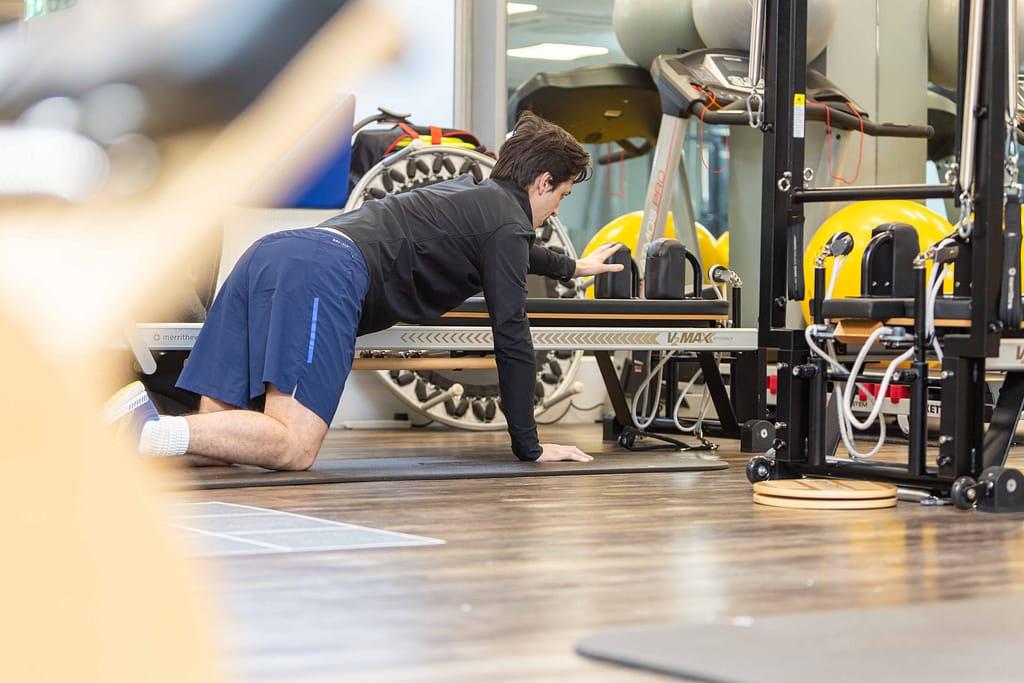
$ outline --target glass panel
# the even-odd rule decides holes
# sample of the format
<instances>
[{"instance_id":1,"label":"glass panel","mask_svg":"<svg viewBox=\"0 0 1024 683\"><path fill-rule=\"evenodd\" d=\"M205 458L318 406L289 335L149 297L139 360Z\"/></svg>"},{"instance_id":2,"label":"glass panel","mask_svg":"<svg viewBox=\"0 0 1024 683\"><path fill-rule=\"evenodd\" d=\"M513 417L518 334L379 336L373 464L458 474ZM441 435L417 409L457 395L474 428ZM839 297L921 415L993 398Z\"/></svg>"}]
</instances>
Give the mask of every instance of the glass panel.
<instances>
[{"instance_id":1,"label":"glass panel","mask_svg":"<svg viewBox=\"0 0 1024 683\"><path fill-rule=\"evenodd\" d=\"M618 64L635 66L619 45L612 23L614 0L532 0L529 4L537 9L517 12L509 11L507 45L511 51L547 43L603 48L605 53L561 61L527 58L511 53L506 59L508 94L510 100L520 86L538 74L555 76L587 66ZM594 174L590 181L576 188L562 206L559 216L578 252L582 252L604 225L626 214L643 211L653 156L651 152L632 158L615 141L584 145L594 160ZM697 221L717 236L727 229L728 129L720 126L704 126L690 125L684 147L685 166ZM655 97L650 104L653 121L660 119L660 106ZM593 117L598 115L567 106L574 116ZM646 142L641 138L629 138L628 143L639 146ZM568 122L548 117L568 128Z\"/></svg>"}]
</instances>

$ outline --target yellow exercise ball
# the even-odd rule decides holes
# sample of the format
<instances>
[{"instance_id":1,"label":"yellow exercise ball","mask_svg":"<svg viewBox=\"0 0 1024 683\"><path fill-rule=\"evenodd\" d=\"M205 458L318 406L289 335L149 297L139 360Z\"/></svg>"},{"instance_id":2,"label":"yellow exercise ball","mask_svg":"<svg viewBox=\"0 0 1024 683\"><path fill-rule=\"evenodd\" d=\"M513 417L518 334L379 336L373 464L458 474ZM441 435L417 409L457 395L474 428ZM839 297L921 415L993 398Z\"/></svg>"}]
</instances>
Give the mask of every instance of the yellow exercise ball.
<instances>
[{"instance_id":1,"label":"yellow exercise ball","mask_svg":"<svg viewBox=\"0 0 1024 683\"><path fill-rule=\"evenodd\" d=\"M633 211L615 218L602 227L591 239L581 254L585 256L600 246L613 242L620 242L630 247L635 261L636 250L643 218L643 211ZM728 266L727 251L723 253L720 247L720 240L713 235L700 223L695 223L701 262L705 270L704 281L708 282L706 270L709 266L716 264ZM667 217L664 237L676 238L673 216L670 212ZM593 298L593 288L588 288L586 297Z\"/></svg>"},{"instance_id":2,"label":"yellow exercise ball","mask_svg":"<svg viewBox=\"0 0 1024 683\"><path fill-rule=\"evenodd\" d=\"M696 228L698 247L704 272L705 283L709 282L707 275L707 271L710 266L715 265L728 266L728 260L727 255L723 254L720 247L720 238L717 238L701 224L697 223Z\"/></svg>"},{"instance_id":3,"label":"yellow exercise ball","mask_svg":"<svg viewBox=\"0 0 1024 683\"><path fill-rule=\"evenodd\" d=\"M729 262L729 253L730 243L729 232L725 231L722 235L717 238L716 243L717 254L720 259L718 263L728 268Z\"/></svg>"},{"instance_id":4,"label":"yellow exercise ball","mask_svg":"<svg viewBox=\"0 0 1024 683\"><path fill-rule=\"evenodd\" d=\"M634 254L639 237L640 228L642 223L643 211L633 211L614 218L597 231L583 250L582 255L585 256L601 245L613 242L620 242L630 247ZM675 237L674 221L670 212L666 220L665 237Z\"/></svg>"},{"instance_id":5,"label":"yellow exercise ball","mask_svg":"<svg viewBox=\"0 0 1024 683\"><path fill-rule=\"evenodd\" d=\"M865 246L869 242L873 227L888 223L906 223L916 228L922 250L953 232L953 227L946 219L923 205L909 200L875 200L855 203L841 209L828 218L812 236L804 255L805 297L801 304L805 321L810 321L809 300L813 295L814 263L823 246L837 233L846 231L854 238L854 249L846 257L832 294L833 298L860 296L861 260ZM835 259L830 257L825 264L826 287L831 280Z\"/></svg>"}]
</instances>

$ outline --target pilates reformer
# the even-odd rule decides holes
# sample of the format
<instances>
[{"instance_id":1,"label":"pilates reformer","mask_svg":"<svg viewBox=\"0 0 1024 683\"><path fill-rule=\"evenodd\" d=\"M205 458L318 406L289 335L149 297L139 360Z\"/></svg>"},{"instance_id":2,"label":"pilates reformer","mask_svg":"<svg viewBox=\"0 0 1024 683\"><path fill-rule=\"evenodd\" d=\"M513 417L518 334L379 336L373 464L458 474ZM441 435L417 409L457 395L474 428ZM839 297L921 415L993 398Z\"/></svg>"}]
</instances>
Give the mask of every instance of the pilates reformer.
<instances>
[{"instance_id":1,"label":"pilates reformer","mask_svg":"<svg viewBox=\"0 0 1024 683\"><path fill-rule=\"evenodd\" d=\"M699 254L687 181L677 182L686 170L680 162L687 122L694 117L703 122L747 127L764 114L762 106L749 106L760 78L749 75L760 70L760 52L754 61L736 50L697 50L678 55L665 55L655 58L651 74L638 67L587 67L554 74L539 74L518 88L508 104L510 120L526 108L557 122L581 140L597 143L616 143L623 148L622 159L654 151L653 166L646 196L640 238L635 250L640 273L644 271L648 245L663 237L671 209L677 234L694 254ZM925 127L882 124L870 120L866 111L820 73L811 72L807 95L813 101L829 105L807 110L806 119L826 121L836 127L882 136L926 136ZM731 401L735 410L726 421L737 415L742 422L752 421L764 407L763 387L731 385ZM735 360L736 374L748 380L758 376L759 368L753 353L741 353ZM710 372L708 390L718 383L719 369L711 369L701 355L700 373ZM735 258L754 272L759 265L756 256L738 252ZM669 427L674 419L654 418L654 423ZM741 326L747 322L740 319L737 305L733 323ZM641 146L628 143L628 139L643 139ZM734 287L731 292L738 304L739 288ZM650 362L640 354L637 364ZM791 250L798 234L791 235ZM752 295L758 299L757 282ZM673 378L664 386L675 387ZM734 435L731 425L724 432ZM716 409L723 401L715 399Z\"/></svg>"},{"instance_id":2,"label":"pilates reformer","mask_svg":"<svg viewBox=\"0 0 1024 683\"><path fill-rule=\"evenodd\" d=\"M389 389L408 406L434 420L463 429L495 430L504 427L493 365L477 362L472 369L462 367L456 378L445 368L429 369L428 364L401 370L380 368L379 375ZM357 209L364 201L471 172L478 181L488 176L494 160L473 150L445 146L411 144L403 150L386 156L363 176L350 194L346 210ZM635 300L600 304L601 309L613 311L611 325L627 328L654 324L702 326L719 323L729 316L725 302L700 301L700 293L694 292L695 301L676 303ZM558 282L531 275L529 313L533 325L547 325L559 320L568 325L591 327L605 323L606 313L594 315L595 302L583 299L585 286L574 280ZM584 348L538 348L537 416L573 395ZM605 96L609 93L655 96L649 79L639 83L633 71L614 71L614 87L610 87L608 70L603 67L590 76L592 97ZM716 409L722 412L723 433L736 433L733 409L726 410L727 401L720 374L707 354L698 354L709 390L714 388ZM538 232L537 243L575 258L575 250L558 218L553 216ZM488 324L481 302L467 304L448 315L439 325L463 324L474 316L480 325ZM590 122L611 138L629 137L621 126L633 125L631 115L609 121ZM616 406L616 417L607 430L611 440L635 423L620 400ZM599 357L602 375L613 399L623 393L612 386L611 371ZM464 393L438 402L438 391L445 392L458 384ZM573 131L579 139L592 139L592 134ZM677 310L690 306L693 312L681 317ZM531 96L520 103L532 102Z\"/></svg>"},{"instance_id":3,"label":"pilates reformer","mask_svg":"<svg viewBox=\"0 0 1024 683\"><path fill-rule=\"evenodd\" d=\"M535 329L538 371L535 401L537 416L572 397L581 387L575 379L584 351L593 351L614 405L615 419L606 422L609 439L617 439L635 425L611 360L612 350L640 349L662 354L693 353L699 359L725 435L735 435L737 428L733 409L711 351L751 350L755 343L750 332L715 329L728 319L728 303L723 300L650 301L639 300L599 302L583 299L583 284L574 280L561 282L530 276L529 314ZM360 339L354 369L373 370L403 403L432 420L463 429L493 430L504 427L493 360L480 355L491 350L490 331L483 303L470 301L431 327L398 327L367 340ZM357 209L363 202L470 172L478 181L489 175L494 160L476 150L414 141L385 157L362 176L349 194L346 210ZM133 352L144 372L153 367L152 351L187 351L199 330L199 324L174 325L152 324L140 326L141 334L129 333ZM555 216L538 231L538 243L575 257L575 249ZM381 114L366 120L387 123L407 120L407 115L381 110ZM466 328L475 322L481 329Z\"/></svg>"},{"instance_id":4,"label":"pilates reformer","mask_svg":"<svg viewBox=\"0 0 1024 683\"><path fill-rule=\"evenodd\" d=\"M958 166L944 184L830 188L807 188L799 171L803 166L803 139L795 133L793 95L804 91L803 57L806 3L785 0L768 3L767 31L786 40L766 40L764 127L763 209L760 338L762 352L773 349L778 357L778 392L772 445L747 465L750 481L807 476L883 480L941 502L947 499L956 507L995 510L1024 510L1024 475L1004 465L1024 402L1024 345L1021 338L1020 255L1020 186L1016 180L1016 100L1015 2L961 2L958 118L960 122ZM958 200L962 216L950 238L924 247L898 277L872 279L860 297L823 301L824 269L815 269L815 323L800 332L785 328L786 302L802 297L802 276L787 245L801 229L805 204L837 200L948 198ZM845 420L834 407L860 383L905 386L909 401L909 447L906 462L877 462L861 455L837 457L834 451ZM940 392L938 451L932 461L928 452L929 395ZM873 342L889 365L884 375L863 370ZM990 415L986 415L986 393L993 372L1006 373ZM952 296L942 296L941 268L952 264L956 277ZM933 262L931 280L926 274L926 263ZM897 235L882 250L895 248ZM846 365L858 345L854 364Z\"/></svg>"},{"instance_id":5,"label":"pilates reformer","mask_svg":"<svg viewBox=\"0 0 1024 683\"><path fill-rule=\"evenodd\" d=\"M771 131L761 70L765 45L775 50L779 41L764 41L764 31L751 31L751 50L702 49L655 57L650 74L638 67L585 67L555 74L538 74L518 88L508 103L510 120L526 108L554 120L582 140L597 143L617 143L623 151L619 158L637 156L653 149L654 155L636 254L642 272L647 244L663 236L670 209L678 237L696 252L697 243L687 182L677 182L686 170L679 162L688 121L698 119L703 123L731 125L737 134L748 130ZM799 127L793 130L802 151L807 123L816 120L830 127L880 137L929 137L930 126L883 123L872 120L867 111L820 72L809 69L798 93ZM757 383L768 374L752 354L741 354L736 366L742 383L732 383L734 403L746 422L762 425L766 422L755 418L766 413L765 387ZM789 273L802 259L802 220L786 227L785 238L772 245L780 274ZM772 183L761 192L763 197L781 192L798 194L813 178L813 171L801 168L772 169ZM730 264L739 272L756 272L762 267L757 250L734 250ZM795 279L771 299L773 308L788 299L802 299L802 280ZM843 196L823 194L820 204L800 204L801 218L813 207L825 217L827 201L843 201ZM747 282L748 298L765 301L759 281ZM753 16L763 28L765 3L761 2ZM734 317L735 325L752 325L757 316L744 318ZM767 337L761 348L773 351L777 341ZM946 188L939 188L935 197L949 194ZM644 140L641 145L627 143L632 139ZM764 329L780 326L775 321ZM772 220L783 220L777 213Z\"/></svg>"},{"instance_id":6,"label":"pilates reformer","mask_svg":"<svg viewBox=\"0 0 1024 683\"><path fill-rule=\"evenodd\" d=\"M690 299L671 300L635 299L528 300L527 311L537 349L553 353L574 348L593 352L613 409L613 419L606 423L605 438L623 443L638 437L658 439L670 444L675 441L654 432L672 430L668 419L650 431L654 418L640 421L612 361L612 352L618 350L654 352L666 362L683 353L700 365L709 399L716 409L719 434L737 438L739 429L735 406L727 391L716 353L751 351L752 330L721 326L729 319L729 302L723 299ZM472 299L443 317L442 322L452 325L486 325L487 313L482 300ZM666 413L675 415L678 401L676 376L670 373L664 384Z\"/></svg>"},{"instance_id":7,"label":"pilates reformer","mask_svg":"<svg viewBox=\"0 0 1024 683\"><path fill-rule=\"evenodd\" d=\"M594 352L614 413L614 439L629 447L648 437L674 445L670 439L636 430L611 354L622 349L695 354L699 359L725 435L736 436L739 430L733 406L712 354L746 352L756 349L757 330L719 326L728 318L728 302L720 300L617 300L529 299L527 309L535 349L544 360L537 364L550 364L556 354ZM478 419L486 419L486 412L497 410L497 395L474 401L462 397L462 383L430 374L439 369L468 370L493 368L493 360L480 357L493 350L493 338L482 299L472 299L434 323L423 325L401 325L357 338L357 357L353 368L377 370L387 375L389 380L415 391L419 382L419 400L426 413L466 410L484 412ZM138 323L134 354L190 350L201 328L201 323L163 324ZM567 399L582 388L574 382L537 400L538 408L547 409Z\"/></svg>"}]
</instances>

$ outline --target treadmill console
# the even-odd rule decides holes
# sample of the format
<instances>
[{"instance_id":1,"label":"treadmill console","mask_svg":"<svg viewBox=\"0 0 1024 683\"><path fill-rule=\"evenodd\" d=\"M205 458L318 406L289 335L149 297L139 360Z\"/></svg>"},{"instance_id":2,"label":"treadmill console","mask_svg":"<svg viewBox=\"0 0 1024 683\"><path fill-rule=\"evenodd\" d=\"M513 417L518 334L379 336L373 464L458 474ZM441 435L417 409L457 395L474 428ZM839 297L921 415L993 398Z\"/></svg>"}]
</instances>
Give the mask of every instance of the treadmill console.
<instances>
[{"instance_id":1,"label":"treadmill console","mask_svg":"<svg viewBox=\"0 0 1024 683\"><path fill-rule=\"evenodd\" d=\"M723 97L729 97L738 94L744 97L750 92L751 86L749 75L749 60L744 56L714 52L704 54L700 64L696 65L693 73L703 79L705 84L713 84L713 89L721 92ZM762 78L757 85L758 91L763 93L764 83Z\"/></svg>"},{"instance_id":2,"label":"treadmill console","mask_svg":"<svg viewBox=\"0 0 1024 683\"><path fill-rule=\"evenodd\" d=\"M694 103L710 104L712 95L718 107L727 108L744 107L751 89L749 77L749 61L746 51L715 49L701 49L675 55L660 55L653 61L651 72L658 90L663 112L669 115L683 117L693 114ZM846 103L852 99L816 70L808 69L806 73L807 97L812 100L839 106L849 112ZM863 108L853 103L861 116L867 116ZM763 94L764 84L763 78L758 84L758 92Z\"/></svg>"}]
</instances>

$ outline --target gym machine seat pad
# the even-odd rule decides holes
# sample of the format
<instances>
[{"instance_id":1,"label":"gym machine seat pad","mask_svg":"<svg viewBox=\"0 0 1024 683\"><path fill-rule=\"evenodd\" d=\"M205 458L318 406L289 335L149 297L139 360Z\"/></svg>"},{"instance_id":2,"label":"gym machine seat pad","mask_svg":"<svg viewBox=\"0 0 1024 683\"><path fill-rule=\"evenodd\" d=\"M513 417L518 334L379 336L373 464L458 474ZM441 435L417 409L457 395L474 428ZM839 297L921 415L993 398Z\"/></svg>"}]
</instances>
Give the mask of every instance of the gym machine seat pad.
<instances>
[{"instance_id":1,"label":"gym machine seat pad","mask_svg":"<svg viewBox=\"0 0 1024 683\"><path fill-rule=\"evenodd\" d=\"M896 318L914 318L914 298L856 297L838 299L827 299L822 304L823 317L831 319L860 319L884 321ZM935 309L935 320L971 320L971 304L970 297L956 297L944 297L937 299Z\"/></svg>"}]
</instances>

